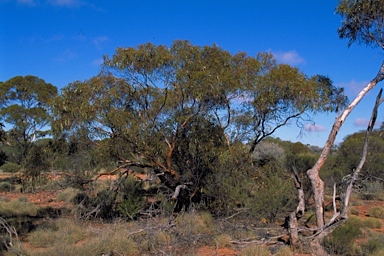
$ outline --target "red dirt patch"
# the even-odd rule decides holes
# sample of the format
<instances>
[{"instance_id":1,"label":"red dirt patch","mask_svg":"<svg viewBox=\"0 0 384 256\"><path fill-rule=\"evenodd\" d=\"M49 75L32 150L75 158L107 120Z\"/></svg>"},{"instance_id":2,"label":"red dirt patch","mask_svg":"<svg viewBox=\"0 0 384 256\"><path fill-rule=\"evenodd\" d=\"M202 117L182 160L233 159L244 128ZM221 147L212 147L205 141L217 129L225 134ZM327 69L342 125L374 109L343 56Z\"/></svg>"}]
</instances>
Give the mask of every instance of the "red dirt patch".
<instances>
[{"instance_id":1,"label":"red dirt patch","mask_svg":"<svg viewBox=\"0 0 384 256\"><path fill-rule=\"evenodd\" d=\"M70 208L71 206L72 205L68 203L63 201L58 201L57 199L57 195L61 192L59 191L38 191L40 192L33 193L29 193L7 192L2 192L0 195L7 198L12 201L21 198L27 198L28 201L42 207L51 207L55 209L66 208Z\"/></svg>"},{"instance_id":2,"label":"red dirt patch","mask_svg":"<svg viewBox=\"0 0 384 256\"><path fill-rule=\"evenodd\" d=\"M231 256L238 255L239 253L239 252L229 248L219 248L217 249L213 247L205 246L203 247L202 247L197 250L195 255L200 256L209 256L213 255L222 256Z\"/></svg>"}]
</instances>

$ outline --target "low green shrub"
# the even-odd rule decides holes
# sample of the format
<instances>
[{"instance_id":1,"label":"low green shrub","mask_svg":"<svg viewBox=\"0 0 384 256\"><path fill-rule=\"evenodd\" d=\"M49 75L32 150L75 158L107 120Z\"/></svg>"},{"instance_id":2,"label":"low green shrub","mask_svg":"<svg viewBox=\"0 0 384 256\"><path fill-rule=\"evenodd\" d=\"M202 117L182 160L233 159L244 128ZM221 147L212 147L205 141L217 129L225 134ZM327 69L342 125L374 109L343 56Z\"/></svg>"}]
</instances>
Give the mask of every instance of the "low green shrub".
<instances>
[{"instance_id":1,"label":"low green shrub","mask_svg":"<svg viewBox=\"0 0 384 256\"><path fill-rule=\"evenodd\" d=\"M368 238L366 243L362 245L362 248L366 256L367 255L384 255L384 242L383 244L384 238L384 234L380 234L372 233Z\"/></svg>"},{"instance_id":2,"label":"low green shrub","mask_svg":"<svg viewBox=\"0 0 384 256\"><path fill-rule=\"evenodd\" d=\"M230 241L232 240L231 236L228 234L221 234L217 235L214 239L216 248L217 247L218 248L223 248L230 245Z\"/></svg>"},{"instance_id":3,"label":"low green shrub","mask_svg":"<svg viewBox=\"0 0 384 256\"><path fill-rule=\"evenodd\" d=\"M35 256L51 256L74 255L137 255L138 251L136 243L129 237L129 232L131 232L126 225L112 224L102 228L96 228L88 229L84 224L75 222L69 219L59 219L55 225L47 226L41 228L31 233L28 238L29 242L34 246L40 248L44 248L44 250L31 249L28 255Z\"/></svg>"},{"instance_id":4,"label":"low green shrub","mask_svg":"<svg viewBox=\"0 0 384 256\"><path fill-rule=\"evenodd\" d=\"M369 216L372 217L380 219L384 219L384 208L376 206L372 207L368 210L368 212Z\"/></svg>"},{"instance_id":5,"label":"low green shrub","mask_svg":"<svg viewBox=\"0 0 384 256\"><path fill-rule=\"evenodd\" d=\"M349 218L345 224L339 227L329 236L325 238L323 242L326 249L331 255L355 255L356 248L354 246L354 241L362 235L361 224L362 226L362 221L355 217L356 218Z\"/></svg>"},{"instance_id":6,"label":"low green shrub","mask_svg":"<svg viewBox=\"0 0 384 256\"><path fill-rule=\"evenodd\" d=\"M0 214L3 218L7 217L26 216L36 216L40 207L31 202L26 202L18 200L12 200L14 201L6 202L2 202L0 205Z\"/></svg>"},{"instance_id":7,"label":"low green shrub","mask_svg":"<svg viewBox=\"0 0 384 256\"><path fill-rule=\"evenodd\" d=\"M360 198L364 200L368 200L381 199L383 196L383 184L379 181L374 181L370 182L364 183L365 187L361 193L359 194Z\"/></svg>"},{"instance_id":8,"label":"low green shrub","mask_svg":"<svg viewBox=\"0 0 384 256\"><path fill-rule=\"evenodd\" d=\"M272 255L276 256L290 256L294 255L292 251L289 246L284 246L281 248L279 248L275 254Z\"/></svg>"},{"instance_id":9,"label":"low green shrub","mask_svg":"<svg viewBox=\"0 0 384 256\"><path fill-rule=\"evenodd\" d=\"M382 223L380 219L374 218L370 217L364 220L364 227L366 228L377 229L382 227Z\"/></svg>"},{"instance_id":10,"label":"low green shrub","mask_svg":"<svg viewBox=\"0 0 384 256\"><path fill-rule=\"evenodd\" d=\"M353 208L350 209L350 214L357 216L359 216L359 211L357 209Z\"/></svg>"},{"instance_id":11,"label":"low green shrub","mask_svg":"<svg viewBox=\"0 0 384 256\"><path fill-rule=\"evenodd\" d=\"M0 182L0 192L9 192L13 190L14 188L14 186L8 182L6 181L2 181L4 182Z\"/></svg>"},{"instance_id":12,"label":"low green shrub","mask_svg":"<svg viewBox=\"0 0 384 256\"><path fill-rule=\"evenodd\" d=\"M5 171L3 172L15 173L21 170L22 168L21 166L15 163L9 162L1 166L1 170Z\"/></svg>"},{"instance_id":13,"label":"low green shrub","mask_svg":"<svg viewBox=\"0 0 384 256\"><path fill-rule=\"evenodd\" d=\"M29 234L28 239L30 243L36 247L50 247L59 242L60 243L70 244L73 245L82 240L86 237L82 227L76 223L72 220L68 219L58 219L54 224L50 225L46 225L42 227L37 229Z\"/></svg>"},{"instance_id":14,"label":"low green shrub","mask_svg":"<svg viewBox=\"0 0 384 256\"><path fill-rule=\"evenodd\" d=\"M254 245L246 248L240 253L240 256L256 256L254 255L261 256L269 256L271 255L269 251L265 246L259 245Z\"/></svg>"},{"instance_id":15,"label":"low green shrub","mask_svg":"<svg viewBox=\"0 0 384 256\"><path fill-rule=\"evenodd\" d=\"M187 213L179 215L176 220L176 225L178 232L181 236L193 235L202 234L207 234L212 232L213 228L213 220L211 214L210 214L206 212L201 212L203 213Z\"/></svg>"},{"instance_id":16,"label":"low green shrub","mask_svg":"<svg viewBox=\"0 0 384 256\"><path fill-rule=\"evenodd\" d=\"M73 203L73 202L75 198L79 193L79 190L75 188L69 187L63 190L58 194L57 199L59 201L63 201L69 203Z\"/></svg>"}]
</instances>

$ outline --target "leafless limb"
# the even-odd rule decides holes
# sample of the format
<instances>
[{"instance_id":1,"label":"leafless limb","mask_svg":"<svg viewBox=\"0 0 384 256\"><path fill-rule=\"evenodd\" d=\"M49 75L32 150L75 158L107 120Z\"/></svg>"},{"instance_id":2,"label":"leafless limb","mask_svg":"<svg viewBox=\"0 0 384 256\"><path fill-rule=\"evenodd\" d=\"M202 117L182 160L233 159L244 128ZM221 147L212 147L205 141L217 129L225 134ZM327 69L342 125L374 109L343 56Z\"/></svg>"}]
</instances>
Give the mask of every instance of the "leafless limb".
<instances>
[{"instance_id":1,"label":"leafless limb","mask_svg":"<svg viewBox=\"0 0 384 256\"><path fill-rule=\"evenodd\" d=\"M7 249L8 251L12 251L15 255L20 256L22 256L21 249L21 244L19 240L18 235L16 231L15 227L9 225L6 220L0 217L0 229L4 230L8 235L8 237L5 236L1 238L4 245Z\"/></svg>"}]
</instances>

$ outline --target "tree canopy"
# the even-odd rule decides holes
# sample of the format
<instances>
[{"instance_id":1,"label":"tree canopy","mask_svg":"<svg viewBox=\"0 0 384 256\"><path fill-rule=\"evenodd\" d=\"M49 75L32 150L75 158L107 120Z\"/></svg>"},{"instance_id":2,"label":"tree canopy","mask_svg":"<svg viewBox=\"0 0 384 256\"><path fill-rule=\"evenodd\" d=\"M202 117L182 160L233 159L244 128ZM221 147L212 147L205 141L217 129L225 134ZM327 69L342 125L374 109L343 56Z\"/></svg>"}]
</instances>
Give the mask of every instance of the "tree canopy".
<instances>
[{"instance_id":1,"label":"tree canopy","mask_svg":"<svg viewBox=\"0 0 384 256\"><path fill-rule=\"evenodd\" d=\"M150 167L158 173L166 173L161 177L170 188L187 180L183 174L190 173L177 166L191 166L194 157L201 160L207 158L206 152L215 152L214 148L218 148L238 142L249 143L253 149L261 140L274 133L276 129L295 119L299 125L302 118L309 118L309 112L332 111L345 104L346 100L342 90L333 86L329 78L319 75L308 77L297 68L278 63L270 53L260 53L254 58L243 52L232 54L215 45L202 47L193 45L187 41L176 41L169 47L149 43L133 48L118 48L112 57L104 56L103 72L87 81L71 83L62 90L62 95L55 99L55 119L53 126L57 134L85 135L94 140L103 140L114 157L131 161L142 167ZM185 148L192 150L186 154Z\"/></svg>"},{"instance_id":2,"label":"tree canopy","mask_svg":"<svg viewBox=\"0 0 384 256\"><path fill-rule=\"evenodd\" d=\"M337 13L342 16L343 20L342 24L338 30L340 38L345 39L349 39L349 45L355 42L362 43L367 45L378 46L384 49L384 0L340 0L337 9Z\"/></svg>"},{"instance_id":3,"label":"tree canopy","mask_svg":"<svg viewBox=\"0 0 384 256\"><path fill-rule=\"evenodd\" d=\"M51 84L47 83L42 79L35 76L17 76L2 83L0 89L0 103L2 106L0 110L0 120L12 128L8 131L9 138L14 142L20 147L20 161L27 155L31 142L46 135L47 131L46 131L50 124L50 114L49 105L51 101L57 94L57 88Z\"/></svg>"}]
</instances>

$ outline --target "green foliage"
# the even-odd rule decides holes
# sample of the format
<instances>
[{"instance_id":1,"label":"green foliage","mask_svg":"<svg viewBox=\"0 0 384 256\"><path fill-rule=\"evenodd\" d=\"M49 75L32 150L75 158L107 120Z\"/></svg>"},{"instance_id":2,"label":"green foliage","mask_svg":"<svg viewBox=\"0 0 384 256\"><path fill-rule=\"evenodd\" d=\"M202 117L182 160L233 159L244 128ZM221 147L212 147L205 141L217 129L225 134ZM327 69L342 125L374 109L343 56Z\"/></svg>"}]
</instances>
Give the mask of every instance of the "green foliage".
<instances>
[{"instance_id":1,"label":"green foliage","mask_svg":"<svg viewBox=\"0 0 384 256\"><path fill-rule=\"evenodd\" d=\"M359 188L359 197L365 200L379 199L383 197L383 185L379 180L384 178L381 170L384 163L383 159L384 141L381 135L383 129L381 128L372 132L369 139L368 150L369 153L367 157L359 178L355 183L356 187ZM323 168L322 177L327 185L331 185L336 181L341 181L345 177L353 172L357 167L361 159L362 153L362 148L365 137L365 132L361 131L347 136L337 149L329 156Z\"/></svg>"},{"instance_id":2,"label":"green foliage","mask_svg":"<svg viewBox=\"0 0 384 256\"><path fill-rule=\"evenodd\" d=\"M47 157L44 153L45 153L42 147L34 146L29 152L26 158L24 166L25 170L24 171L25 176L32 179L33 180L38 179L42 172L45 172L49 170L50 166Z\"/></svg>"},{"instance_id":3,"label":"green foliage","mask_svg":"<svg viewBox=\"0 0 384 256\"><path fill-rule=\"evenodd\" d=\"M223 151L219 157L219 161L214 170L207 178L206 185L204 188L203 193L214 200L209 202L208 209L216 216L224 216L233 214L238 207L250 207L250 203L252 200L250 194L255 183L253 179L256 174L248 152L248 148L240 144L236 144L231 147L231 151Z\"/></svg>"},{"instance_id":4,"label":"green foliage","mask_svg":"<svg viewBox=\"0 0 384 256\"><path fill-rule=\"evenodd\" d=\"M341 0L337 8L337 13L342 16L343 20L342 26L338 30L340 38L349 39L349 45L355 42L362 43L369 45L378 46L384 49L384 39L383 35L384 25L381 18L384 16L384 0L361 0L357 1Z\"/></svg>"},{"instance_id":5,"label":"green foliage","mask_svg":"<svg viewBox=\"0 0 384 256\"><path fill-rule=\"evenodd\" d=\"M143 202L141 192L142 192L141 185L134 177L128 176L120 185L118 193L118 197L116 200L121 202L118 202L117 210L120 215L125 218L133 219L139 212L143 206Z\"/></svg>"},{"instance_id":6,"label":"green foliage","mask_svg":"<svg viewBox=\"0 0 384 256\"><path fill-rule=\"evenodd\" d=\"M15 173L21 170L22 168L23 167L15 163L9 162L5 163L5 164L1 166L1 170L5 171L3 172Z\"/></svg>"},{"instance_id":7,"label":"green foliage","mask_svg":"<svg viewBox=\"0 0 384 256\"><path fill-rule=\"evenodd\" d=\"M12 201L6 202L2 202L0 205L0 215L5 218L6 217L28 216L37 216L40 207L31 202L25 202L18 200L14 200Z\"/></svg>"},{"instance_id":8,"label":"green foliage","mask_svg":"<svg viewBox=\"0 0 384 256\"><path fill-rule=\"evenodd\" d=\"M364 226L362 227L366 228L377 229L382 227L382 223L381 220L380 220L376 218L369 217L364 220Z\"/></svg>"},{"instance_id":9,"label":"green foliage","mask_svg":"<svg viewBox=\"0 0 384 256\"><path fill-rule=\"evenodd\" d=\"M55 98L53 113L55 117L52 127L57 137L74 138L79 142L84 138L96 143L99 149L91 151L110 162L121 158L136 162L135 167L148 168L158 174L164 172L159 178L163 184L172 189L182 183L193 183L193 192L206 187L205 177L215 173L220 153L230 150L224 144L230 145L237 142L251 142L251 148L273 133L288 120L294 119L300 122L300 116L307 111L313 112L332 111L346 102L341 90L337 89L328 78L321 76L307 77L299 69L286 65L278 64L271 54L262 53L255 57L248 56L244 53L232 54L215 45L202 47L193 45L187 41L176 41L169 47L149 43L136 47L118 48L113 56L106 56L104 60L103 73L84 82L74 82L63 88L61 96ZM101 159L87 155L86 160Z\"/></svg>"},{"instance_id":10,"label":"green foliage","mask_svg":"<svg viewBox=\"0 0 384 256\"><path fill-rule=\"evenodd\" d=\"M212 217L209 213L205 212L199 212L201 213L197 213L183 214L179 215L176 220L176 224L178 229L178 234L181 236L185 237L190 236L190 235L195 236L203 234L208 234L212 232L213 225L213 221Z\"/></svg>"},{"instance_id":11,"label":"green foliage","mask_svg":"<svg viewBox=\"0 0 384 256\"><path fill-rule=\"evenodd\" d=\"M254 196L251 203L252 208L251 209L252 213L260 219L265 218L269 223L273 223L278 217L282 217L285 215L295 207L296 200L295 199L295 189L290 178L289 174L285 173L281 171L279 172L275 170L270 170L267 177L263 178L258 178L261 183L253 192Z\"/></svg>"},{"instance_id":12,"label":"green foliage","mask_svg":"<svg viewBox=\"0 0 384 256\"><path fill-rule=\"evenodd\" d=\"M77 189L70 187L63 189L58 195L57 198L58 201L64 201L69 203L73 203L75 198L78 194L80 191Z\"/></svg>"},{"instance_id":13,"label":"green foliage","mask_svg":"<svg viewBox=\"0 0 384 256\"><path fill-rule=\"evenodd\" d=\"M362 235L361 224L360 222L353 220L352 221L348 220L345 224L339 227L329 236L324 239L324 247L331 253L335 255L353 255L354 241Z\"/></svg>"},{"instance_id":14,"label":"green foliage","mask_svg":"<svg viewBox=\"0 0 384 256\"><path fill-rule=\"evenodd\" d=\"M34 246L35 250L33 250L29 247L28 255L34 256L77 255L100 255L110 253L110 254L129 255L137 255L138 250L137 245L129 238L127 238L128 233L131 232L127 227L120 224L118 225L110 225L100 229L96 228L88 229L84 223L78 223L65 219L59 219L59 220L48 225L45 225L30 233L28 237L29 242ZM81 241L81 245L77 244Z\"/></svg>"},{"instance_id":15,"label":"green foliage","mask_svg":"<svg viewBox=\"0 0 384 256\"><path fill-rule=\"evenodd\" d=\"M354 208L351 208L350 210L350 214L357 216L359 216L359 214L360 214L358 210Z\"/></svg>"},{"instance_id":16,"label":"green foliage","mask_svg":"<svg viewBox=\"0 0 384 256\"><path fill-rule=\"evenodd\" d=\"M363 187L362 188L360 192L359 190L359 197L364 200L373 200L377 199L378 200L382 200L384 197L384 192L383 183L380 181L374 180L376 181L367 181L362 184Z\"/></svg>"},{"instance_id":17,"label":"green foliage","mask_svg":"<svg viewBox=\"0 0 384 256\"><path fill-rule=\"evenodd\" d=\"M0 143L4 143L6 140L6 133L3 128L4 128L4 124L0 122Z\"/></svg>"},{"instance_id":18,"label":"green foliage","mask_svg":"<svg viewBox=\"0 0 384 256\"><path fill-rule=\"evenodd\" d=\"M252 256L256 255L261 256L269 256L271 255L270 252L267 247L266 247L262 245L252 245L247 247L241 252L240 256Z\"/></svg>"},{"instance_id":19,"label":"green foliage","mask_svg":"<svg viewBox=\"0 0 384 256\"><path fill-rule=\"evenodd\" d=\"M0 191L3 192L9 192L13 190L14 186L8 182L6 181L2 181L4 182L0 182Z\"/></svg>"},{"instance_id":20,"label":"green foliage","mask_svg":"<svg viewBox=\"0 0 384 256\"><path fill-rule=\"evenodd\" d=\"M79 217L86 216L88 218L95 217L110 220L118 217L133 220L139 212L144 206L142 190L142 183L135 178L130 176L124 176L114 181L110 187L102 188L98 191L96 189L79 193L74 197L73 202L75 204L80 204L76 213ZM88 216L89 211L94 213L92 215Z\"/></svg>"},{"instance_id":21,"label":"green foliage","mask_svg":"<svg viewBox=\"0 0 384 256\"><path fill-rule=\"evenodd\" d=\"M47 135L46 127L50 121L50 115L49 117L51 100L57 95L57 88L54 86L35 76L16 76L2 83L0 90L0 99L3 103L3 106L0 110L1 121L11 126L11 128L8 132L8 142L12 144L19 149L17 159L19 164L26 157L34 141Z\"/></svg>"},{"instance_id":22,"label":"green foliage","mask_svg":"<svg viewBox=\"0 0 384 256\"><path fill-rule=\"evenodd\" d=\"M380 219L384 219L384 209L383 207L373 206L375 207L371 207L368 211L369 216L372 217Z\"/></svg>"},{"instance_id":23,"label":"green foliage","mask_svg":"<svg viewBox=\"0 0 384 256\"><path fill-rule=\"evenodd\" d=\"M363 250L366 254L367 255L383 255L384 249L384 242L383 244L384 239L384 235L383 234L379 234L373 233L371 234L370 234L366 243L362 245Z\"/></svg>"}]
</instances>

